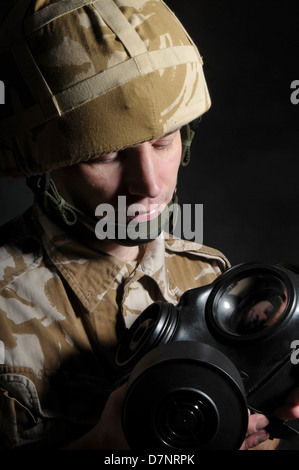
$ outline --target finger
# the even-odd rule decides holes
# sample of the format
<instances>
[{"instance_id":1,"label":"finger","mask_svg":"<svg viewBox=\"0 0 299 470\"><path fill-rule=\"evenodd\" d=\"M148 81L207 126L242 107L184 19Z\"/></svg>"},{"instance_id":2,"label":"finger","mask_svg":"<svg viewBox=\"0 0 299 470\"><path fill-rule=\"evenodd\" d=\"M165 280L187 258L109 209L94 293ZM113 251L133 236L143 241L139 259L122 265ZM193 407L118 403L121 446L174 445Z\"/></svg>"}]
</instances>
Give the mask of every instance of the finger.
<instances>
[{"instance_id":1,"label":"finger","mask_svg":"<svg viewBox=\"0 0 299 470\"><path fill-rule=\"evenodd\" d=\"M268 419L262 414L257 413L255 414L250 415L249 420L248 426L247 435L248 436L255 433L260 430L264 429L269 423Z\"/></svg>"},{"instance_id":2,"label":"finger","mask_svg":"<svg viewBox=\"0 0 299 470\"><path fill-rule=\"evenodd\" d=\"M255 433L248 436L244 441L240 449L241 450L247 450L256 446L267 440L269 437L269 433L263 429Z\"/></svg>"},{"instance_id":3,"label":"finger","mask_svg":"<svg viewBox=\"0 0 299 470\"><path fill-rule=\"evenodd\" d=\"M274 415L279 418L285 420L292 419L290 420L299 418L299 388L296 388L296 389L289 393L289 394L286 399L284 404L276 409Z\"/></svg>"},{"instance_id":4,"label":"finger","mask_svg":"<svg viewBox=\"0 0 299 470\"><path fill-rule=\"evenodd\" d=\"M283 420L293 420L299 418L299 404L286 404L276 409L274 415L278 418L282 419Z\"/></svg>"}]
</instances>

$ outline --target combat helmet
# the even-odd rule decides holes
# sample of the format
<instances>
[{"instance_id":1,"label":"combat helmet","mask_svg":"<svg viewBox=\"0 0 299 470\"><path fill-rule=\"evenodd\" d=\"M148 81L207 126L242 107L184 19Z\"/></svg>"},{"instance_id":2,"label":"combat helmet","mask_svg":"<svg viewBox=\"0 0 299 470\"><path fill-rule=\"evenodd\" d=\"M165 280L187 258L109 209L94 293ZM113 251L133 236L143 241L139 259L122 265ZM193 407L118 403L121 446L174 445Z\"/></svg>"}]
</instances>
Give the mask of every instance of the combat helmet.
<instances>
[{"instance_id":1,"label":"combat helmet","mask_svg":"<svg viewBox=\"0 0 299 470\"><path fill-rule=\"evenodd\" d=\"M160 0L16 0L12 4L0 27L0 53L2 70L0 78L5 85L5 104L0 107L0 174L6 176L31 176L92 159L100 155L156 138L186 125L205 112L210 107L210 100L202 68L202 59L191 38L166 4Z\"/></svg>"}]
</instances>

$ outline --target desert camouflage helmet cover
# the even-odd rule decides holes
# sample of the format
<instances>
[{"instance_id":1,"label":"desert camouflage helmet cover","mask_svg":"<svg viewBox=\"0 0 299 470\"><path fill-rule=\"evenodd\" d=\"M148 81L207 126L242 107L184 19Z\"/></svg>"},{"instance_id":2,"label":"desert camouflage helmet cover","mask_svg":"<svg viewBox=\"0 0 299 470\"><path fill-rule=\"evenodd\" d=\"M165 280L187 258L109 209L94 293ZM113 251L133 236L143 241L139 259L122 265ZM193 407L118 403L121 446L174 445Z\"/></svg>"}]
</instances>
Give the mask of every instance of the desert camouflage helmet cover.
<instances>
[{"instance_id":1,"label":"desert camouflage helmet cover","mask_svg":"<svg viewBox=\"0 0 299 470\"><path fill-rule=\"evenodd\" d=\"M3 74L0 78L4 83L6 95L5 104L0 107L0 174L10 176L29 176L94 158L99 155L159 137L186 124L204 113L210 107L210 100L202 68L202 60L195 45L181 24L162 0L18 0L9 12L0 27L0 56Z\"/></svg>"}]
</instances>

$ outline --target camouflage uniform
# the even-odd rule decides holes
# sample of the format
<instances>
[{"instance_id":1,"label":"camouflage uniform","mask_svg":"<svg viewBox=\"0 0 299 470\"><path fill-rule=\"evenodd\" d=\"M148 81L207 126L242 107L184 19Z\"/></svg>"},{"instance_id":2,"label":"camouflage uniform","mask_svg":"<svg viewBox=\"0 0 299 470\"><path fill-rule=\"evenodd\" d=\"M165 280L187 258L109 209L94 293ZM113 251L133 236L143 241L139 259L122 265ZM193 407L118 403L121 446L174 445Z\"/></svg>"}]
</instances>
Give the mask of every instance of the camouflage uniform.
<instances>
[{"instance_id":1,"label":"camouflage uniform","mask_svg":"<svg viewBox=\"0 0 299 470\"><path fill-rule=\"evenodd\" d=\"M1 433L4 445L17 446L34 442L44 445L59 445L83 433L97 421L117 377L113 363L113 358L119 335L147 305L156 300L177 303L182 293L187 289L209 283L228 266L226 259L215 250L189 242L161 236L149 245L141 263L124 262L98 251L90 245L85 245L71 238L50 220L39 208L34 207L34 217L31 212L1 230L4 241L0 254L1 263L0 306L0 338L4 347L4 364L0 365L0 393Z\"/></svg>"},{"instance_id":2,"label":"camouflage uniform","mask_svg":"<svg viewBox=\"0 0 299 470\"><path fill-rule=\"evenodd\" d=\"M210 99L202 69L202 59L195 45L178 20L162 0L15 0L0 28L0 60L4 65L1 80L5 81L6 102L0 109L0 174L7 176L32 176L93 159L103 154L138 144L185 127L209 108ZM108 396L119 377L114 365L114 356L119 335L145 307L155 300L177 302L186 289L209 283L228 266L226 259L216 251L180 240L164 239L163 234L149 245L140 263L124 262L100 252L89 239L72 236L59 227L36 205L33 210L3 229L0 257L0 357L1 361L0 430L3 446L16 447L24 445L58 446L83 434L98 420ZM188 148L188 138L183 147Z\"/></svg>"}]
</instances>

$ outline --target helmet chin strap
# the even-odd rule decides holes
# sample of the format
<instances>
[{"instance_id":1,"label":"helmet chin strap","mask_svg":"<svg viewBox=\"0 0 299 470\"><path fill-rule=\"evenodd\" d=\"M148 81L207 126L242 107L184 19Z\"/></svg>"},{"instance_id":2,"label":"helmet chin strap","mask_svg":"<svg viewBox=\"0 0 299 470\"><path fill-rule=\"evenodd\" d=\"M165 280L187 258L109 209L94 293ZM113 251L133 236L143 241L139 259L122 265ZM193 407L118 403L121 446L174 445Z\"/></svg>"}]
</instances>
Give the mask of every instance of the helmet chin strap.
<instances>
[{"instance_id":1,"label":"helmet chin strap","mask_svg":"<svg viewBox=\"0 0 299 470\"><path fill-rule=\"evenodd\" d=\"M48 215L53 218L61 225L68 228L75 228L82 224L92 232L96 234L96 226L99 221L98 218L87 215L80 210L63 199L59 193L54 182L51 178L49 173L40 175L27 179L28 186L33 190L42 206ZM175 191L171 200L166 207L156 219L149 221L139 223L119 224L117 222L114 224L109 223L111 233L115 234L110 238L108 234L105 239L126 246L135 246L148 243L158 237L166 226L171 234L174 228L177 216L177 196Z\"/></svg>"},{"instance_id":2,"label":"helmet chin strap","mask_svg":"<svg viewBox=\"0 0 299 470\"><path fill-rule=\"evenodd\" d=\"M117 234L127 233L125 238L120 237L115 240L118 244L126 246L133 246L145 244L157 238L165 228L169 233L173 233L177 218L178 210L178 199L175 191L171 200L157 218L150 221L133 224L132 228L130 223L123 227L121 224L116 224L115 228Z\"/></svg>"}]
</instances>

